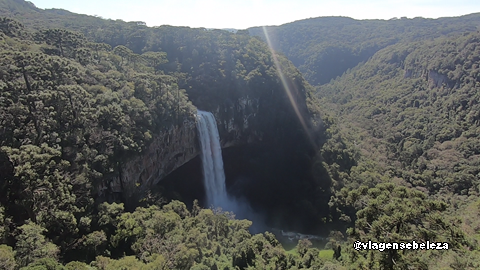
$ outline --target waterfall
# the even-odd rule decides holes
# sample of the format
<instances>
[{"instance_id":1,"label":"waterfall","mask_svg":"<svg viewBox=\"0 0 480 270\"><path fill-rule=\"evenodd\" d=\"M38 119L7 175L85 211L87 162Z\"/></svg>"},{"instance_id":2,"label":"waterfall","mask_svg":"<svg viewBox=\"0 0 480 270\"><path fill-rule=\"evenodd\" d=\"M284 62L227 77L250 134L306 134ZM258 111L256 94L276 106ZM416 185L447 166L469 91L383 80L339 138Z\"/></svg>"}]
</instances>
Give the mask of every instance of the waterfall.
<instances>
[{"instance_id":1,"label":"waterfall","mask_svg":"<svg viewBox=\"0 0 480 270\"><path fill-rule=\"evenodd\" d=\"M219 134L215 118L212 113L203 111L197 110L197 119L196 123L199 135L199 139L201 148L201 157L203 169L204 184L206 192L206 203L207 207L222 208L222 210L235 213L236 217L242 219L246 218L250 220L254 223L250 228L251 233L257 233L267 231L263 217L257 213L252 209L247 201L236 198L229 197L226 190L225 177Z\"/></svg>"},{"instance_id":2,"label":"waterfall","mask_svg":"<svg viewBox=\"0 0 480 270\"><path fill-rule=\"evenodd\" d=\"M221 208L229 207L230 201L226 192L225 177L219 134L215 118L212 113L198 110L196 123L199 134L199 137L201 149L201 157L203 168L204 185L206 192L206 201L208 206L223 207Z\"/></svg>"}]
</instances>

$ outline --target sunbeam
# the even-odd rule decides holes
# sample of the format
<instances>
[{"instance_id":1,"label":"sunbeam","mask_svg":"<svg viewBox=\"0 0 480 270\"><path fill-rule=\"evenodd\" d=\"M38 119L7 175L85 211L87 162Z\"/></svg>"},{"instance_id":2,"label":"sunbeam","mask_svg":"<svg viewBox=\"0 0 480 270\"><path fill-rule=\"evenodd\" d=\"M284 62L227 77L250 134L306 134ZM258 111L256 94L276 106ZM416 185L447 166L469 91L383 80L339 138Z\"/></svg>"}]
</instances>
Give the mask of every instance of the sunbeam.
<instances>
[{"instance_id":1,"label":"sunbeam","mask_svg":"<svg viewBox=\"0 0 480 270\"><path fill-rule=\"evenodd\" d=\"M298 105L293 94L292 95L292 90L289 85L283 72L279 61L278 60L277 55L273 49L268 32L265 26L262 26L263 31L270 51L281 82L286 93L298 119L300 122L308 138L314 149L317 149L317 145L312 137L305 120L302 115L298 107ZM292 83L292 87L296 87L295 84ZM297 92L299 90L293 89Z\"/></svg>"}]
</instances>

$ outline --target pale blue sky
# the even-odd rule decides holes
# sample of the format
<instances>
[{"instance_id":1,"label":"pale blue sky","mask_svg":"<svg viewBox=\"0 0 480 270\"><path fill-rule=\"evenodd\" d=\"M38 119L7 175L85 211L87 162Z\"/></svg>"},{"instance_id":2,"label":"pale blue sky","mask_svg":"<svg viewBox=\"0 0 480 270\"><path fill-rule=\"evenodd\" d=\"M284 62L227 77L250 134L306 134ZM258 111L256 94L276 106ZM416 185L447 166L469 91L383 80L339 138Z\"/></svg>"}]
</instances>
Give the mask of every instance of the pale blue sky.
<instances>
[{"instance_id":1,"label":"pale blue sky","mask_svg":"<svg viewBox=\"0 0 480 270\"><path fill-rule=\"evenodd\" d=\"M325 1L321 0L235 0L228 1L214 0L204 0L200 1L190 0L178 1L170 0L31 0L38 8L61 8L77 13L100 16L109 19L121 19L125 21L144 21L149 26L165 25L216 28L232 28L243 29L254 26L269 25L278 25L306 18L324 16L346 16L358 19L389 19L395 17L416 17L435 18L449 16L456 16L480 12L480 1L476 0L364 0L360 1L350 0Z\"/></svg>"}]
</instances>

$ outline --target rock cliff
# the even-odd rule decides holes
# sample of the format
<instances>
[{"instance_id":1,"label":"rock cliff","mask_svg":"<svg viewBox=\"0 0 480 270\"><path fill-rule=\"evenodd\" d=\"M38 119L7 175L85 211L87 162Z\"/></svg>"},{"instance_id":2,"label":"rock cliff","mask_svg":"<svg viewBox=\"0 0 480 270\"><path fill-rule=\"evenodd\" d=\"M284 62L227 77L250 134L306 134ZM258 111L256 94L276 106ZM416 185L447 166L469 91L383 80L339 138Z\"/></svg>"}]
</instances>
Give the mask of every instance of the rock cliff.
<instances>
[{"instance_id":1,"label":"rock cliff","mask_svg":"<svg viewBox=\"0 0 480 270\"><path fill-rule=\"evenodd\" d=\"M195 121L195 116L193 115L187 119L180 125L175 125L155 135L152 142L144 153L131 159L120 165L119 174L111 179L105 186L100 187L100 195L103 196L109 193L117 194L121 194L126 203L133 203L166 176L178 168L194 158L199 154L198 134ZM251 128L248 122L252 120L257 116L258 106L258 100L251 99L245 98L241 98L227 106L218 106L214 113L217 123L221 139L222 148L258 141L262 141L262 132Z\"/></svg>"},{"instance_id":2,"label":"rock cliff","mask_svg":"<svg viewBox=\"0 0 480 270\"><path fill-rule=\"evenodd\" d=\"M429 87L432 88L439 88L443 86L441 85L447 84L451 84L451 83L446 75L442 74L435 70L429 69L411 68L409 69L405 69L404 72L404 78L416 78L421 77L428 82Z\"/></svg>"}]
</instances>

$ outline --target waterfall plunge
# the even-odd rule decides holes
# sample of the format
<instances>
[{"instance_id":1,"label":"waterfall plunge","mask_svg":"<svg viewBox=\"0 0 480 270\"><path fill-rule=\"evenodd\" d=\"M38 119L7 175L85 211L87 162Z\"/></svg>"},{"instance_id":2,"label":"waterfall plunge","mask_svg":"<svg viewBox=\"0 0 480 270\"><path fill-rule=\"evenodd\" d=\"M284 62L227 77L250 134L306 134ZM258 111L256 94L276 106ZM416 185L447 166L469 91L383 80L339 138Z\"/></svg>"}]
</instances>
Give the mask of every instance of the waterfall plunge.
<instances>
[{"instance_id":1,"label":"waterfall plunge","mask_svg":"<svg viewBox=\"0 0 480 270\"><path fill-rule=\"evenodd\" d=\"M228 196L226 191L225 178L219 135L216 121L212 113L198 110L197 117L197 128L199 132L199 137L201 149L201 157L203 168L205 190L206 190L207 205L210 206L225 208L230 208L232 203Z\"/></svg>"},{"instance_id":2,"label":"waterfall plunge","mask_svg":"<svg viewBox=\"0 0 480 270\"><path fill-rule=\"evenodd\" d=\"M215 118L212 113L203 111L197 110L197 119L196 123L199 135L201 150L201 157L203 169L204 184L206 192L206 205L209 207L219 207L223 209L221 210L234 212L237 218L245 218L250 220L254 223L250 229L251 233L258 233L266 230L265 223L262 216L251 209L249 203L243 200L236 200L229 197L226 190L225 177L220 139Z\"/></svg>"}]
</instances>

